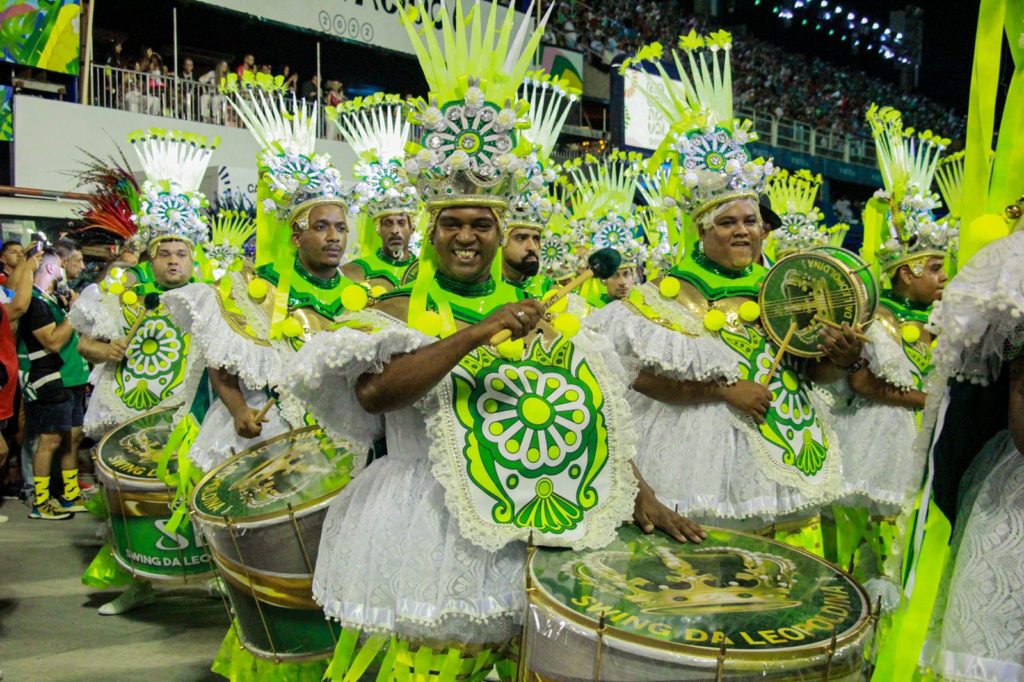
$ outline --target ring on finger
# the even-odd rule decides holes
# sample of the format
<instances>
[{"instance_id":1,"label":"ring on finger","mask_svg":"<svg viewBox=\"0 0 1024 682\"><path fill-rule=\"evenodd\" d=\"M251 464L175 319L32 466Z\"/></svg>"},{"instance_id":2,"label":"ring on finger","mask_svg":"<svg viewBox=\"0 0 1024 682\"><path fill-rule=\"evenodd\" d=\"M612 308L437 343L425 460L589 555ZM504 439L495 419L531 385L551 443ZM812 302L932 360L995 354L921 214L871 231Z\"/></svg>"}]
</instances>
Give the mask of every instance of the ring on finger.
<instances>
[{"instance_id":1,"label":"ring on finger","mask_svg":"<svg viewBox=\"0 0 1024 682\"><path fill-rule=\"evenodd\" d=\"M516 317L521 320L525 319L525 312L521 310L520 310L515 313Z\"/></svg>"}]
</instances>

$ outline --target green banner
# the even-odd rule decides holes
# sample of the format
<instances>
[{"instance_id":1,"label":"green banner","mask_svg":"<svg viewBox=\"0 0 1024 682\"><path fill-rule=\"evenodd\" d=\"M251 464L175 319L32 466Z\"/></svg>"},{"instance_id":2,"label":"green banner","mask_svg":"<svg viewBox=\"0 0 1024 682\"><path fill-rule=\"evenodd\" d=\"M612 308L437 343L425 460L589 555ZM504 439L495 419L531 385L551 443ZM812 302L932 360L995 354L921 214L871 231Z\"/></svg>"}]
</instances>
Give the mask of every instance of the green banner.
<instances>
[{"instance_id":1,"label":"green banner","mask_svg":"<svg viewBox=\"0 0 1024 682\"><path fill-rule=\"evenodd\" d=\"M0 141L13 141L13 96L14 92L11 86L0 85Z\"/></svg>"},{"instance_id":2,"label":"green banner","mask_svg":"<svg viewBox=\"0 0 1024 682\"><path fill-rule=\"evenodd\" d=\"M77 76L80 68L80 23L81 7L80 0L3 0L3 8L0 12L0 42L3 51L2 60L11 63L39 68Z\"/></svg>"}]
</instances>

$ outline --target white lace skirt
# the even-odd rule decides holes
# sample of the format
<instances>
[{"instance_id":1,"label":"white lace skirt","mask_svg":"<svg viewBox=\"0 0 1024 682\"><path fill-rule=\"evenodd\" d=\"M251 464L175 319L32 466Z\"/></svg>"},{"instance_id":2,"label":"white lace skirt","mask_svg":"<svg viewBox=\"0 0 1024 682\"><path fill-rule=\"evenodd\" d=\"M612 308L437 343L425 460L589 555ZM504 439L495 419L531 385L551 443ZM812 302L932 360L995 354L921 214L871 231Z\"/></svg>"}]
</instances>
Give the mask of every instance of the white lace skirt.
<instances>
[{"instance_id":1,"label":"white lace skirt","mask_svg":"<svg viewBox=\"0 0 1024 682\"><path fill-rule=\"evenodd\" d=\"M796 488L777 483L768 477L757 460L751 439L760 437L755 428L741 424L739 415L722 402L680 407L654 401L634 392L630 392L630 403L635 413L638 436L637 467L663 503L686 516L709 525L746 529L760 528L803 511L808 513L822 502L806 495Z\"/></svg>"},{"instance_id":2,"label":"white lace skirt","mask_svg":"<svg viewBox=\"0 0 1024 682\"><path fill-rule=\"evenodd\" d=\"M977 458L967 476L972 482L964 493L954 538L953 564L947 568L946 583L940 593L923 659L946 678L960 680L1024 680L1024 459L1007 431L994 437Z\"/></svg>"},{"instance_id":3,"label":"white lace skirt","mask_svg":"<svg viewBox=\"0 0 1024 682\"><path fill-rule=\"evenodd\" d=\"M505 642L517 634L525 602L524 568L526 553L523 543L513 543L493 554L462 539L455 521L445 508L443 487L431 475L429 461L391 453L359 474L331 504L324 524L313 582L313 595L329 617L340 620L343 626L378 632L394 632L410 639L423 638L444 642L481 644Z\"/></svg>"},{"instance_id":4,"label":"white lace skirt","mask_svg":"<svg viewBox=\"0 0 1024 682\"><path fill-rule=\"evenodd\" d=\"M918 432L913 409L885 405L858 400L853 406L832 409L833 429L845 456L843 460L840 504L853 507L867 507L873 514L894 515L906 509L920 488L924 474L924 453L913 447Z\"/></svg>"}]
</instances>

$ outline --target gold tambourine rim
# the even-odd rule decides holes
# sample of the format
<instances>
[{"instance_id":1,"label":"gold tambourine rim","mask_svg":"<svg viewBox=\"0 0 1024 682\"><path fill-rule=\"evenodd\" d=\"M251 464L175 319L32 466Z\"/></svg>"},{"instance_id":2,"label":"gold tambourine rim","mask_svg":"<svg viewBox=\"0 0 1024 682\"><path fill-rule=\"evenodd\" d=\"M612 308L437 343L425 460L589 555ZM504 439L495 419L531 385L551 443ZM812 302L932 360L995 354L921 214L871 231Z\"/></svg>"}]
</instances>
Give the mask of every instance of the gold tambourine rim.
<instances>
[{"instance_id":1,"label":"gold tambourine rim","mask_svg":"<svg viewBox=\"0 0 1024 682\"><path fill-rule=\"evenodd\" d=\"M320 425L312 425L284 433L261 441L229 458L209 471L194 487L190 503L193 516L204 523L225 528L229 526L246 527L293 516L297 517L314 512L328 505L333 498L349 484L347 483L342 487L285 510L244 517L218 516L212 515L200 510L196 504L196 500L204 486L218 471L238 459L251 453L258 448L264 447L276 442L305 434L324 430ZM355 458L355 453L350 444L344 442L344 446ZM329 439L330 435L325 433Z\"/></svg>"},{"instance_id":2,"label":"gold tambourine rim","mask_svg":"<svg viewBox=\"0 0 1024 682\"><path fill-rule=\"evenodd\" d=\"M764 313L765 307L764 297L768 279L779 265L796 258L806 259L810 258L824 261L836 267L840 271L850 284L855 294L856 318L863 318L867 308L866 293L863 289L863 283L850 273L849 267L837 258L827 254L811 250L789 254L775 263L769 271L762 283L758 296L758 305L761 310L761 324L770 340L777 346L781 346L784 339L773 329ZM820 358L825 355L821 352L810 352L788 347L786 353L803 358Z\"/></svg>"},{"instance_id":3,"label":"gold tambourine rim","mask_svg":"<svg viewBox=\"0 0 1024 682\"><path fill-rule=\"evenodd\" d=\"M752 538L796 552L831 568L849 583L861 598L861 614L853 626L844 632L836 635L835 652L863 638L871 623L870 598L865 589L847 572L837 565L800 548L755 534L710 526L703 526L707 531L716 531ZM719 656L717 647L703 647L675 642L665 642L620 630L605 622L605 636L652 650L689 656L699 659L714 660ZM547 607L574 624L587 628L596 633L599 627L599 622L572 610L550 595L538 579L534 571L535 552L529 556L526 568L530 581L527 597L529 603ZM827 654L832 641L826 640L816 644L766 651L728 649L728 658L755 663L806 659L819 654Z\"/></svg>"},{"instance_id":4,"label":"gold tambourine rim","mask_svg":"<svg viewBox=\"0 0 1024 682\"><path fill-rule=\"evenodd\" d=\"M123 474L114 470L103 460L102 453L107 442L118 430L127 425L159 413L177 411L181 405L160 406L135 416L116 425L108 430L96 445L94 460L97 468L104 476L113 480L123 480L130 481L134 484L142 484L153 488L166 489L167 485L159 479L152 477L140 477ZM174 426L173 420L171 424L172 430Z\"/></svg>"}]
</instances>

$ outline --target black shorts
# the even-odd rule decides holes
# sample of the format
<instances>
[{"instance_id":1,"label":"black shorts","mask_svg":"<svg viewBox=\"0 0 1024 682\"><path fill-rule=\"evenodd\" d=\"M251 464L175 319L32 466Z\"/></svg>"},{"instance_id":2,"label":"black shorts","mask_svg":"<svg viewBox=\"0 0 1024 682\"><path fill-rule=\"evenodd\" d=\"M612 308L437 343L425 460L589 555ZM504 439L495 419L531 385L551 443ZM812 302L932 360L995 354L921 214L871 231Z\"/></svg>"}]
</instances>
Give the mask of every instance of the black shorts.
<instances>
[{"instance_id":1,"label":"black shorts","mask_svg":"<svg viewBox=\"0 0 1024 682\"><path fill-rule=\"evenodd\" d=\"M52 403L33 401L25 404L27 428L35 434L61 433L70 432L73 428L80 427L84 424L85 402L85 386L67 388L68 398L60 402Z\"/></svg>"}]
</instances>

